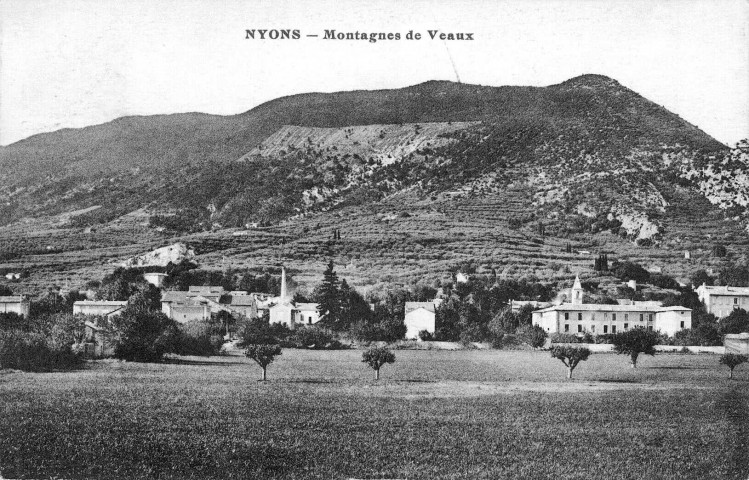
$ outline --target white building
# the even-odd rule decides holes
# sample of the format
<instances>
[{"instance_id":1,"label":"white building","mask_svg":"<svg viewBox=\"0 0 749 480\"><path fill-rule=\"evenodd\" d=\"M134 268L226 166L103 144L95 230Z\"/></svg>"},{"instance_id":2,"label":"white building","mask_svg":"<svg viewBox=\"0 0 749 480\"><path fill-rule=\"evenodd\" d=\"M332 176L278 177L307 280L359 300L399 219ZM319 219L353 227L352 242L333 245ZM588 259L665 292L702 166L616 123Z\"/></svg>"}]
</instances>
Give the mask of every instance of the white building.
<instances>
[{"instance_id":1,"label":"white building","mask_svg":"<svg viewBox=\"0 0 749 480\"><path fill-rule=\"evenodd\" d=\"M14 295L12 296L0 296L0 313L14 313L28 318L30 306L30 302L28 297L24 295Z\"/></svg>"},{"instance_id":2,"label":"white building","mask_svg":"<svg viewBox=\"0 0 749 480\"><path fill-rule=\"evenodd\" d=\"M532 312L533 324L542 327L547 333L594 334L611 334L618 333L637 327L642 327L671 335L682 329L691 328L692 321L691 314L691 309L679 306L665 307L654 305L618 305L588 304L582 303L583 290L577 277L571 293L572 301Z\"/></svg>"},{"instance_id":3,"label":"white building","mask_svg":"<svg viewBox=\"0 0 749 480\"><path fill-rule=\"evenodd\" d=\"M283 302L273 305L269 309L269 323L278 323L283 324L292 329L295 327L296 312L297 314L294 304L288 301L287 302Z\"/></svg>"},{"instance_id":4,"label":"white building","mask_svg":"<svg viewBox=\"0 0 749 480\"><path fill-rule=\"evenodd\" d=\"M735 309L743 309L749 311L749 287L711 286L703 284L696 289L699 298L705 306L707 312L712 314L719 318L727 316Z\"/></svg>"},{"instance_id":5,"label":"white building","mask_svg":"<svg viewBox=\"0 0 749 480\"><path fill-rule=\"evenodd\" d=\"M406 339L419 339L418 333L425 330L433 335L436 330L436 310L442 302L441 298L426 302L405 302L405 314L404 323L407 329L406 334Z\"/></svg>"},{"instance_id":6,"label":"white building","mask_svg":"<svg viewBox=\"0 0 749 480\"><path fill-rule=\"evenodd\" d=\"M297 320L300 324L309 325L314 325L320 320L320 316L318 310L319 303L295 303L298 313Z\"/></svg>"},{"instance_id":7,"label":"white building","mask_svg":"<svg viewBox=\"0 0 749 480\"><path fill-rule=\"evenodd\" d=\"M145 274L144 272L143 277L145 281L158 288L162 287L165 279L168 275L164 273L156 272L150 272Z\"/></svg>"},{"instance_id":8,"label":"white building","mask_svg":"<svg viewBox=\"0 0 749 480\"><path fill-rule=\"evenodd\" d=\"M281 284L281 294L277 299L273 299L278 303L273 304L268 307L270 323L279 323L284 324L291 329L293 329L300 325L312 325L320 321L320 317L318 310L319 303L295 303L289 297L286 284L285 269L282 267Z\"/></svg>"}]
</instances>

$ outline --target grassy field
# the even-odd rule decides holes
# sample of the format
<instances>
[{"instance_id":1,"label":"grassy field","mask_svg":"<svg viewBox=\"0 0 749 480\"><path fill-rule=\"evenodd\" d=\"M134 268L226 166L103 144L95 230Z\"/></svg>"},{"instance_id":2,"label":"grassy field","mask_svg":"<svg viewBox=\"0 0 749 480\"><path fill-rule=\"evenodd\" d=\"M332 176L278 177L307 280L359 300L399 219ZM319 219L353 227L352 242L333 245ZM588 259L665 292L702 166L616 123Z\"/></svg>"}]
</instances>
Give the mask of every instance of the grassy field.
<instances>
[{"instance_id":1,"label":"grassy field","mask_svg":"<svg viewBox=\"0 0 749 480\"><path fill-rule=\"evenodd\" d=\"M546 352L467 351L396 351L397 363L383 367L381 381L374 382L371 371L361 361L361 351L323 352L287 350L268 370L269 382L259 383L260 369L243 357L184 358L169 364L133 364L111 361L90 362L84 370L70 373L35 374L0 372L0 478L552 478L556 479L725 478L746 479L749 472L749 368L739 367L732 382L716 356L666 354L643 358L637 371L629 369L626 357L598 353L577 368L574 381L565 380L565 367Z\"/></svg>"}]
</instances>

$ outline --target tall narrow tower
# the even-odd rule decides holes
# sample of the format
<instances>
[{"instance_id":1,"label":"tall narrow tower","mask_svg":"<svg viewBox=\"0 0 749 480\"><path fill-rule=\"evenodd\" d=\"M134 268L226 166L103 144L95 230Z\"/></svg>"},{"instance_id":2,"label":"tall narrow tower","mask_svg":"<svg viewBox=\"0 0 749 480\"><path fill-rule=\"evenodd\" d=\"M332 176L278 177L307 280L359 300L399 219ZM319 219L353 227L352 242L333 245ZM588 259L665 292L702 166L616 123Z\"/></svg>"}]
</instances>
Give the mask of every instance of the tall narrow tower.
<instances>
[{"instance_id":1,"label":"tall narrow tower","mask_svg":"<svg viewBox=\"0 0 749 480\"><path fill-rule=\"evenodd\" d=\"M281 280L281 284L280 301L283 302L287 300L287 293L286 280L285 269L282 265Z\"/></svg>"},{"instance_id":2,"label":"tall narrow tower","mask_svg":"<svg viewBox=\"0 0 749 480\"><path fill-rule=\"evenodd\" d=\"M578 305L583 303L583 295L584 291L581 285L580 281L579 276L576 276L573 286L571 290L571 303Z\"/></svg>"}]
</instances>

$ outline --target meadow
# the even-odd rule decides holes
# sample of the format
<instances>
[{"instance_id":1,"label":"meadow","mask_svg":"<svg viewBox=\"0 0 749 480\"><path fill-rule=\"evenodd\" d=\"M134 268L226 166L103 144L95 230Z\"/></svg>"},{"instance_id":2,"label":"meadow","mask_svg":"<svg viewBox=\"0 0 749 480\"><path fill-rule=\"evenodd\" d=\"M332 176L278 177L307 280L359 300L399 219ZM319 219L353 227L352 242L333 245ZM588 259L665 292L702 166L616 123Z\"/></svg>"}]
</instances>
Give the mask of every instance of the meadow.
<instances>
[{"instance_id":1,"label":"meadow","mask_svg":"<svg viewBox=\"0 0 749 480\"><path fill-rule=\"evenodd\" d=\"M516 351L396 351L397 363L384 366L379 383L361 360L361 350L326 352L287 350L268 369L269 382L259 382L260 368L242 356L173 358L166 364L135 364L109 360L91 361L77 372L33 374L11 371L0 372L0 478L543 478L566 479L589 478L631 479L648 478L746 478L749 473L749 368L739 367L732 381L713 355L662 354L642 359L638 370L629 369L626 357L599 353L576 368L574 381L565 380L565 367L546 352Z\"/></svg>"}]
</instances>

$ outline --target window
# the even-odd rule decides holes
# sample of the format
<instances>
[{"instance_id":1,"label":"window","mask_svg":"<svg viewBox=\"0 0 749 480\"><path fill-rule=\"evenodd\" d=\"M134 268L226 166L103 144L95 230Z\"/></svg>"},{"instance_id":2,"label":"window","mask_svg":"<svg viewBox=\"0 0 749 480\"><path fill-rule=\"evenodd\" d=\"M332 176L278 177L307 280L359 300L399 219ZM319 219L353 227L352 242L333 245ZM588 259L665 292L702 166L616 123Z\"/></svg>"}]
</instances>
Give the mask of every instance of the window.
<instances>
[{"instance_id":1,"label":"window","mask_svg":"<svg viewBox=\"0 0 749 480\"><path fill-rule=\"evenodd\" d=\"M583 316L582 312L579 312L578 315L578 321L582 321L583 320Z\"/></svg>"},{"instance_id":2,"label":"window","mask_svg":"<svg viewBox=\"0 0 749 480\"><path fill-rule=\"evenodd\" d=\"M577 327L577 329L578 333L582 333L583 330L582 325L578 324Z\"/></svg>"},{"instance_id":3,"label":"window","mask_svg":"<svg viewBox=\"0 0 749 480\"><path fill-rule=\"evenodd\" d=\"M564 329L565 332L569 332L569 324L565 324Z\"/></svg>"},{"instance_id":4,"label":"window","mask_svg":"<svg viewBox=\"0 0 749 480\"><path fill-rule=\"evenodd\" d=\"M624 326L623 327L625 331L628 329L629 325L628 323L624 323Z\"/></svg>"},{"instance_id":5,"label":"window","mask_svg":"<svg viewBox=\"0 0 749 480\"><path fill-rule=\"evenodd\" d=\"M608 333L608 327L609 326L605 325L603 327L603 332L604 334Z\"/></svg>"},{"instance_id":6,"label":"window","mask_svg":"<svg viewBox=\"0 0 749 480\"><path fill-rule=\"evenodd\" d=\"M308 319L308 324L310 324L311 326L312 322L312 318L310 315Z\"/></svg>"},{"instance_id":7,"label":"window","mask_svg":"<svg viewBox=\"0 0 749 480\"><path fill-rule=\"evenodd\" d=\"M626 312L624 315L624 320L627 321L629 320L628 315Z\"/></svg>"},{"instance_id":8,"label":"window","mask_svg":"<svg viewBox=\"0 0 749 480\"><path fill-rule=\"evenodd\" d=\"M734 298L733 301L734 305L737 305L738 303L738 298Z\"/></svg>"},{"instance_id":9,"label":"window","mask_svg":"<svg viewBox=\"0 0 749 480\"><path fill-rule=\"evenodd\" d=\"M615 334L616 332L616 325L612 325L612 334Z\"/></svg>"},{"instance_id":10,"label":"window","mask_svg":"<svg viewBox=\"0 0 749 480\"><path fill-rule=\"evenodd\" d=\"M564 317L565 320L569 320L569 312L565 312Z\"/></svg>"},{"instance_id":11,"label":"window","mask_svg":"<svg viewBox=\"0 0 749 480\"><path fill-rule=\"evenodd\" d=\"M680 323L680 328L684 329L683 328L685 327L685 323L686 322L682 321Z\"/></svg>"},{"instance_id":12,"label":"window","mask_svg":"<svg viewBox=\"0 0 749 480\"><path fill-rule=\"evenodd\" d=\"M591 325L591 332L595 332L595 325Z\"/></svg>"},{"instance_id":13,"label":"window","mask_svg":"<svg viewBox=\"0 0 749 480\"><path fill-rule=\"evenodd\" d=\"M642 314L639 314L639 320L640 322L644 321L644 314L640 313Z\"/></svg>"},{"instance_id":14,"label":"window","mask_svg":"<svg viewBox=\"0 0 749 480\"><path fill-rule=\"evenodd\" d=\"M616 321L616 313L612 313L612 321Z\"/></svg>"},{"instance_id":15,"label":"window","mask_svg":"<svg viewBox=\"0 0 749 480\"><path fill-rule=\"evenodd\" d=\"M649 327L648 325L648 330L651 331L653 331L653 327L651 324Z\"/></svg>"},{"instance_id":16,"label":"window","mask_svg":"<svg viewBox=\"0 0 749 480\"><path fill-rule=\"evenodd\" d=\"M651 322L653 321L653 314L648 314L648 321ZM652 331L652 328L651 329Z\"/></svg>"}]
</instances>

